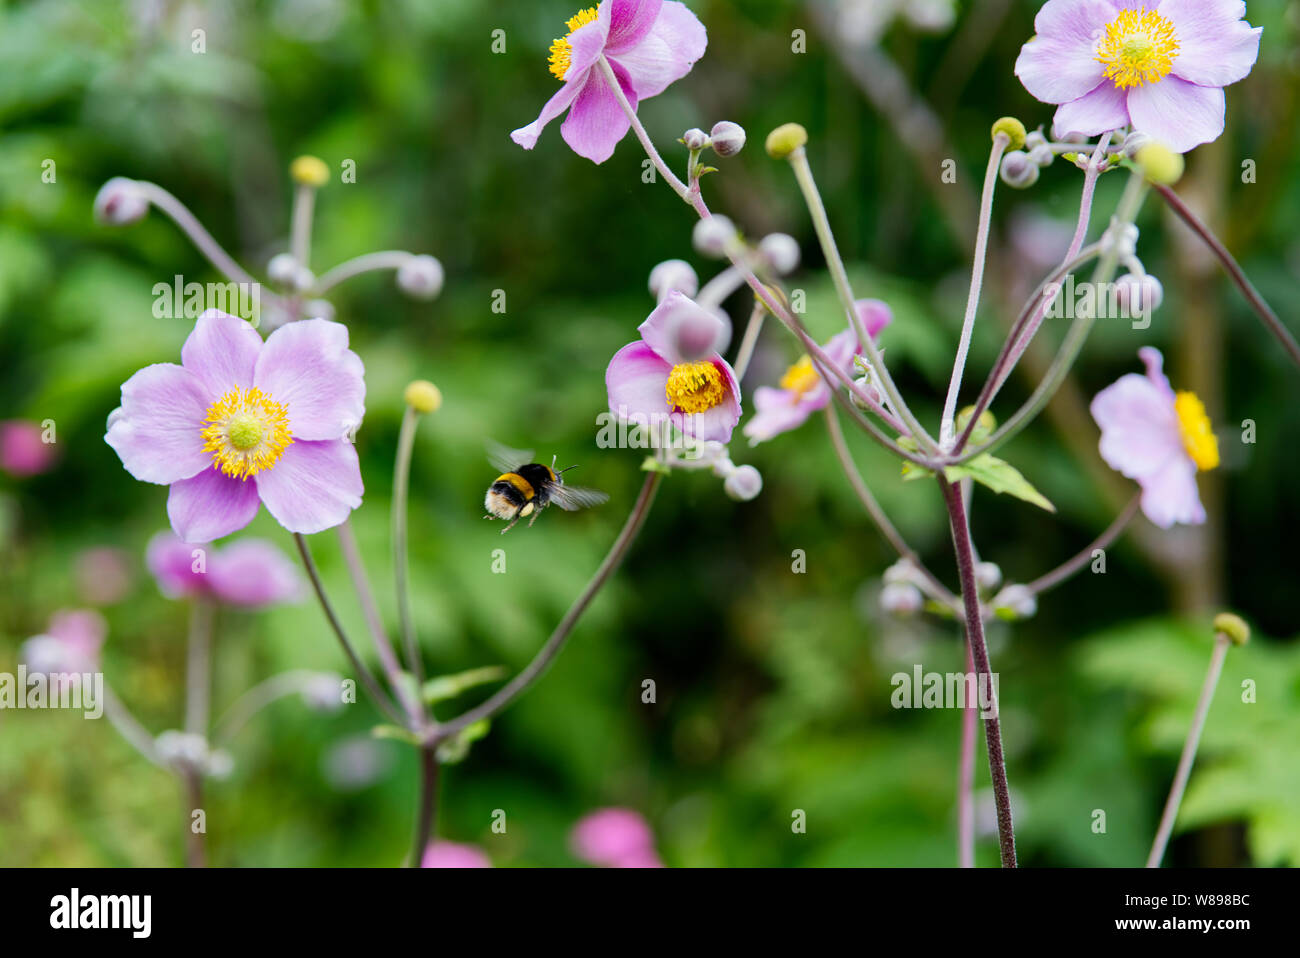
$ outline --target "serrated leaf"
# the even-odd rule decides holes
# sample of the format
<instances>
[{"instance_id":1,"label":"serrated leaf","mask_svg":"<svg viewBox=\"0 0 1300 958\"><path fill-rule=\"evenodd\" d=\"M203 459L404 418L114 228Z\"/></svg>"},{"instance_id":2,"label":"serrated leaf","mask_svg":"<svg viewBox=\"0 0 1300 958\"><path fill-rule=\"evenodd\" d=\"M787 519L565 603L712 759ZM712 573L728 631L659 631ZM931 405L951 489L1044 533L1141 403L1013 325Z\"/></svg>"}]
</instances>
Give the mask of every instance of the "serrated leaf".
<instances>
[{"instance_id":1,"label":"serrated leaf","mask_svg":"<svg viewBox=\"0 0 1300 958\"><path fill-rule=\"evenodd\" d=\"M1040 507L1051 513L1057 512L1054 505L1033 487L1017 469L1006 462L986 453L958 466L945 467L945 476L951 481L968 477L1000 494L1005 493Z\"/></svg>"},{"instance_id":2,"label":"serrated leaf","mask_svg":"<svg viewBox=\"0 0 1300 958\"><path fill-rule=\"evenodd\" d=\"M431 705L454 698L471 688L481 685L498 681L506 675L506 669L502 666L487 666L452 674L430 678L424 684L422 691L423 700Z\"/></svg>"}]
</instances>

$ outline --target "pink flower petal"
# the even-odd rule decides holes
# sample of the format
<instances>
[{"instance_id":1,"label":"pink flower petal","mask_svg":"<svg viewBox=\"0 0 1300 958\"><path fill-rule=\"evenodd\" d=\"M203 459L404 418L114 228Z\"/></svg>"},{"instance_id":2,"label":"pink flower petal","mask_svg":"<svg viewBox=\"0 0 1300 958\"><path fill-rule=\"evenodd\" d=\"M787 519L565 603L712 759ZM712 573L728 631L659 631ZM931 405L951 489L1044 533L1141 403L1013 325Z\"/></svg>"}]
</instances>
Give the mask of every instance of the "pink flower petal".
<instances>
[{"instance_id":1,"label":"pink flower petal","mask_svg":"<svg viewBox=\"0 0 1300 958\"><path fill-rule=\"evenodd\" d=\"M1141 507L1143 512L1154 525L1166 529L1176 523L1199 524L1205 522L1206 514L1200 500L1195 476L1198 468L1188 456L1170 458L1162 468L1139 479L1142 488Z\"/></svg>"},{"instance_id":2,"label":"pink flower petal","mask_svg":"<svg viewBox=\"0 0 1300 958\"><path fill-rule=\"evenodd\" d=\"M621 419L636 419L642 424L649 424L654 416L665 417L671 412L666 395L666 385L672 365L660 356L644 341L636 341L622 348L612 358L606 370L606 383L610 411Z\"/></svg>"},{"instance_id":3,"label":"pink flower petal","mask_svg":"<svg viewBox=\"0 0 1300 958\"><path fill-rule=\"evenodd\" d=\"M92 670L98 665L100 650L107 636L107 623L101 614L93 610L77 609L66 609L55 612L51 617L46 634L60 641L69 662L84 669Z\"/></svg>"},{"instance_id":4,"label":"pink flower petal","mask_svg":"<svg viewBox=\"0 0 1300 958\"><path fill-rule=\"evenodd\" d=\"M169 598L182 598L206 592L209 584L206 572L194 571L195 558L193 553L197 545L184 542L168 530L156 534L150 541L146 550L146 565L155 579L162 594Z\"/></svg>"},{"instance_id":5,"label":"pink flower petal","mask_svg":"<svg viewBox=\"0 0 1300 958\"><path fill-rule=\"evenodd\" d=\"M274 400L286 406L291 434L298 440L338 440L360 424L364 414L365 385L363 364L358 355L349 349L347 328L341 324L323 319L310 319L285 324L270 335L257 360L253 382Z\"/></svg>"},{"instance_id":6,"label":"pink flower petal","mask_svg":"<svg viewBox=\"0 0 1300 958\"><path fill-rule=\"evenodd\" d=\"M618 50L608 49L609 56L626 71L639 100L644 100L659 94L669 85L687 74L703 55L707 45L707 30L692 11L681 2L665 2L651 29L637 45Z\"/></svg>"},{"instance_id":7,"label":"pink flower petal","mask_svg":"<svg viewBox=\"0 0 1300 958\"><path fill-rule=\"evenodd\" d=\"M803 424L816 408L824 408L825 402L817 406L801 401L795 392L762 385L753 392L753 399L756 412L745 424L743 432L752 445L769 440L782 433L793 430Z\"/></svg>"},{"instance_id":8,"label":"pink flower petal","mask_svg":"<svg viewBox=\"0 0 1300 958\"><path fill-rule=\"evenodd\" d=\"M215 596L227 604L254 609L300 597L302 584L296 567L282 551L271 543L260 539L241 539L224 548L215 556L210 573L212 590Z\"/></svg>"},{"instance_id":9,"label":"pink flower petal","mask_svg":"<svg viewBox=\"0 0 1300 958\"><path fill-rule=\"evenodd\" d=\"M214 400L237 386L247 388L253 384L254 366L263 344L260 336L248 322L211 308L200 315L181 352L182 365L199 379L207 391L209 400Z\"/></svg>"},{"instance_id":10,"label":"pink flower petal","mask_svg":"<svg viewBox=\"0 0 1300 958\"><path fill-rule=\"evenodd\" d=\"M257 514L259 502L258 489L253 480L242 480L224 475L219 469L211 466L193 477L171 484L167 506L168 515L173 529L179 538L186 542L201 544L226 536L246 526Z\"/></svg>"},{"instance_id":11,"label":"pink flower petal","mask_svg":"<svg viewBox=\"0 0 1300 958\"><path fill-rule=\"evenodd\" d=\"M1200 144L1213 141L1222 134L1225 124L1225 96L1222 88L1198 86L1171 74L1159 82L1131 89L1128 95L1128 110L1135 130L1145 133L1174 151L1183 153Z\"/></svg>"},{"instance_id":12,"label":"pink flower petal","mask_svg":"<svg viewBox=\"0 0 1300 958\"><path fill-rule=\"evenodd\" d=\"M1167 399L1168 403L1172 405L1175 399L1175 394L1167 377L1163 372L1163 355L1157 348L1148 346L1138 349L1139 359L1143 362L1146 368L1146 376Z\"/></svg>"},{"instance_id":13,"label":"pink flower petal","mask_svg":"<svg viewBox=\"0 0 1300 958\"><path fill-rule=\"evenodd\" d=\"M1171 459L1186 456L1173 403L1146 377L1136 374L1128 374L1097 394L1090 406L1093 417L1101 429L1100 453L1108 465L1130 478L1137 478L1157 472Z\"/></svg>"},{"instance_id":14,"label":"pink flower petal","mask_svg":"<svg viewBox=\"0 0 1300 958\"><path fill-rule=\"evenodd\" d=\"M1034 97L1046 103L1061 104L1076 100L1095 88L1104 79L1104 66L1096 58L1097 44L1105 25L1115 18L1117 7L1106 0L1049 0L1039 11L1035 20L1036 35L1024 44L1015 66L1015 74Z\"/></svg>"},{"instance_id":15,"label":"pink flower petal","mask_svg":"<svg viewBox=\"0 0 1300 958\"><path fill-rule=\"evenodd\" d=\"M1254 28L1242 20L1246 12L1245 3L1240 0L1161 0L1156 12L1172 21L1179 47L1172 72L1183 79L1202 86L1221 87L1237 82L1249 74L1257 60L1262 28Z\"/></svg>"},{"instance_id":16,"label":"pink flower petal","mask_svg":"<svg viewBox=\"0 0 1300 958\"><path fill-rule=\"evenodd\" d=\"M606 49L611 54L620 52L641 43L654 26L664 4L664 0L606 0L599 5L598 11L601 19L607 19L609 25Z\"/></svg>"},{"instance_id":17,"label":"pink flower petal","mask_svg":"<svg viewBox=\"0 0 1300 958\"><path fill-rule=\"evenodd\" d=\"M438 840L428 845L422 858L421 868L492 868L491 860L478 847L442 840Z\"/></svg>"},{"instance_id":18,"label":"pink flower petal","mask_svg":"<svg viewBox=\"0 0 1300 958\"><path fill-rule=\"evenodd\" d=\"M1058 138L1074 133L1091 136L1117 129L1129 124L1128 94L1107 79L1086 95L1060 106L1056 112L1053 122L1053 133Z\"/></svg>"},{"instance_id":19,"label":"pink flower petal","mask_svg":"<svg viewBox=\"0 0 1300 958\"><path fill-rule=\"evenodd\" d=\"M568 38L570 45L570 65L566 72L563 86L548 100L535 122L512 132L511 139L526 149L532 150L544 127L568 109L593 76L592 70L597 58L603 50L608 30L608 22L599 18L574 31Z\"/></svg>"},{"instance_id":20,"label":"pink flower petal","mask_svg":"<svg viewBox=\"0 0 1300 958\"><path fill-rule=\"evenodd\" d=\"M857 300L854 305L858 315L871 338L876 339L881 331L892 323L893 317L892 309L882 300L868 298Z\"/></svg>"},{"instance_id":21,"label":"pink flower petal","mask_svg":"<svg viewBox=\"0 0 1300 958\"><path fill-rule=\"evenodd\" d=\"M356 450L348 440L336 439L327 441L297 441L287 447L279 461L270 469L259 473L254 477L261 500L275 519L290 532L312 534L340 525L361 503L363 487Z\"/></svg>"},{"instance_id":22,"label":"pink flower petal","mask_svg":"<svg viewBox=\"0 0 1300 958\"><path fill-rule=\"evenodd\" d=\"M111 419L105 440L118 454L126 470L138 480L160 484L169 484L193 476L212 464L211 453L204 451L201 433L210 399L205 388L193 373L176 364L155 364L139 370L123 384L121 392L122 404Z\"/></svg>"},{"instance_id":23,"label":"pink flower petal","mask_svg":"<svg viewBox=\"0 0 1300 958\"><path fill-rule=\"evenodd\" d=\"M711 336L715 343L723 340L729 332L727 324L717 313L704 308L678 290L670 292L638 328L643 340L662 358L672 364L689 361L681 355L679 332L683 323L690 324L700 332L691 339L707 340Z\"/></svg>"},{"instance_id":24,"label":"pink flower petal","mask_svg":"<svg viewBox=\"0 0 1300 958\"><path fill-rule=\"evenodd\" d=\"M576 153L598 164L603 162L611 156L617 143L624 137L630 128L630 122L602 71L594 68L573 104L561 128L563 139ZM624 69L612 61L611 67L634 111L639 100Z\"/></svg>"}]
</instances>

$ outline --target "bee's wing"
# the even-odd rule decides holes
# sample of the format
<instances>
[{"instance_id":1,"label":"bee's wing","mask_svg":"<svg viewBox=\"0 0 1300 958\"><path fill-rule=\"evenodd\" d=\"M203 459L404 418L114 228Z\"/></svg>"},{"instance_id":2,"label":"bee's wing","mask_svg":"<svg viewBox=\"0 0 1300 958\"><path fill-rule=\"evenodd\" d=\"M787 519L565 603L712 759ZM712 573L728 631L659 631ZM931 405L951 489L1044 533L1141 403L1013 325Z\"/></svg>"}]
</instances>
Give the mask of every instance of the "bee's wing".
<instances>
[{"instance_id":1,"label":"bee's wing","mask_svg":"<svg viewBox=\"0 0 1300 958\"><path fill-rule=\"evenodd\" d=\"M517 450L490 439L486 439L486 445L489 462L502 473L514 472L521 466L533 462L534 450Z\"/></svg>"},{"instance_id":2,"label":"bee's wing","mask_svg":"<svg viewBox=\"0 0 1300 958\"><path fill-rule=\"evenodd\" d=\"M573 511L598 505L608 501L609 497L606 493L590 488L560 484L556 484L549 491L549 500L567 511Z\"/></svg>"}]
</instances>

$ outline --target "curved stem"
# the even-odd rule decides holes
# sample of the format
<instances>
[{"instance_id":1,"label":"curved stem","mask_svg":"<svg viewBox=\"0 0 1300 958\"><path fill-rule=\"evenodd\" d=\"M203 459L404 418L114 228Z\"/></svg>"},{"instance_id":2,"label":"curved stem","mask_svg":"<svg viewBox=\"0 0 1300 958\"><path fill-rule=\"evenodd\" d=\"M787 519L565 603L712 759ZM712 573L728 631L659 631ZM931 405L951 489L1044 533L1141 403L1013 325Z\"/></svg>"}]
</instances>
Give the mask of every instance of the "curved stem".
<instances>
[{"instance_id":1,"label":"curved stem","mask_svg":"<svg viewBox=\"0 0 1300 958\"><path fill-rule=\"evenodd\" d=\"M135 181L152 205L171 218L216 269L233 281L258 286L257 281L226 252L181 201L162 187L147 181Z\"/></svg>"},{"instance_id":2,"label":"curved stem","mask_svg":"<svg viewBox=\"0 0 1300 958\"><path fill-rule=\"evenodd\" d=\"M577 622L608 579L621 563L646 520L663 475L658 471L648 473L638 497L623 527L608 553L586 586L571 606L546 642L528 665L505 686L480 705L445 723L440 724L432 734L433 744L451 737L470 725L496 714L529 688L541 675L562 649Z\"/></svg>"},{"instance_id":3,"label":"curved stem","mask_svg":"<svg viewBox=\"0 0 1300 958\"><path fill-rule=\"evenodd\" d=\"M1278 341L1293 362L1300 367L1300 347L1295 338L1247 277L1236 260L1208 226L1202 222L1170 187L1156 184L1155 189L1175 212L1209 248L1269 331Z\"/></svg>"},{"instance_id":4,"label":"curved stem","mask_svg":"<svg viewBox=\"0 0 1300 958\"><path fill-rule=\"evenodd\" d=\"M1222 632L1216 632L1214 649L1189 731L1181 754L1179 763L1146 866L1153 869L1160 866L1175 823L1216 687L1222 671L1228 648L1232 640Z\"/></svg>"},{"instance_id":5,"label":"curved stem","mask_svg":"<svg viewBox=\"0 0 1300 958\"><path fill-rule=\"evenodd\" d=\"M644 128L636 118L635 110L631 106L607 59L603 54L597 57L597 63L604 75L606 82L613 92L625 114L633 119L632 128L646 153L659 173L678 196L686 202L691 203L689 188L670 169L659 154Z\"/></svg>"},{"instance_id":6,"label":"curved stem","mask_svg":"<svg viewBox=\"0 0 1300 958\"><path fill-rule=\"evenodd\" d=\"M126 706L116 695L106 683L103 690L104 711L110 722L123 739L152 764L160 768L169 768L156 754L154 737L134 717Z\"/></svg>"},{"instance_id":7,"label":"curved stem","mask_svg":"<svg viewBox=\"0 0 1300 958\"><path fill-rule=\"evenodd\" d=\"M751 360L759 338L767 309L761 302L755 301L744 335L733 364L733 369L737 382L742 382Z\"/></svg>"},{"instance_id":8,"label":"curved stem","mask_svg":"<svg viewBox=\"0 0 1300 958\"><path fill-rule=\"evenodd\" d=\"M313 292L320 295L350 278L372 271L387 270L398 270L414 255L398 249L368 253L345 261L333 267L317 278Z\"/></svg>"},{"instance_id":9,"label":"curved stem","mask_svg":"<svg viewBox=\"0 0 1300 958\"><path fill-rule=\"evenodd\" d=\"M986 743L997 814L1001 860L1003 867L1016 867L1017 863L1011 805L1000 730L999 709L984 633L984 625L978 595L973 548L961 490L946 479L940 471L937 478L947 506L955 548L965 610L966 628L978 681L981 689L988 688L992 704L983 718Z\"/></svg>"},{"instance_id":10,"label":"curved stem","mask_svg":"<svg viewBox=\"0 0 1300 958\"><path fill-rule=\"evenodd\" d=\"M392 543L394 559L394 575L403 648L407 661L407 665L417 682L417 689L424 683L424 669L413 626L408 589L408 558L407 507L410 467L419 413L408 404L401 424L397 447L392 507ZM423 703L418 706L423 714Z\"/></svg>"},{"instance_id":11,"label":"curved stem","mask_svg":"<svg viewBox=\"0 0 1300 958\"><path fill-rule=\"evenodd\" d=\"M707 308L720 306L725 299L746 283L743 274L735 266L729 266L704 284L695 300L698 304Z\"/></svg>"},{"instance_id":12,"label":"curved stem","mask_svg":"<svg viewBox=\"0 0 1300 958\"><path fill-rule=\"evenodd\" d=\"M1124 530L1137 512L1141 501L1141 492L1134 495L1128 504L1105 531L1079 553L1056 568L1027 584L1026 588L1037 594L1054 587L1069 578L1091 560L1094 551L1107 548Z\"/></svg>"},{"instance_id":13,"label":"curved stem","mask_svg":"<svg viewBox=\"0 0 1300 958\"><path fill-rule=\"evenodd\" d=\"M398 726L407 727L407 723L388 699L374 677L358 656L329 600L305 537L299 533L293 533L307 574L327 619L354 671L374 703L381 712Z\"/></svg>"},{"instance_id":14,"label":"curved stem","mask_svg":"<svg viewBox=\"0 0 1300 958\"><path fill-rule=\"evenodd\" d=\"M274 702L290 695L303 692L320 674L309 670L293 670L272 676L253 686L231 705L215 724L213 734L213 742L227 743L234 739L257 713Z\"/></svg>"},{"instance_id":15,"label":"curved stem","mask_svg":"<svg viewBox=\"0 0 1300 958\"><path fill-rule=\"evenodd\" d=\"M436 827L439 769L435 745L424 745L419 750L421 769L421 781L415 828L415 835L408 867L420 867L424 852L431 840L436 837Z\"/></svg>"},{"instance_id":16,"label":"curved stem","mask_svg":"<svg viewBox=\"0 0 1300 958\"><path fill-rule=\"evenodd\" d=\"M969 352L984 275L993 201L1001 160L1011 139L1005 132L998 132L993 138L983 189L973 257L971 279L961 333L942 415L939 437L940 446L946 448L952 439L957 404L963 375Z\"/></svg>"}]
</instances>

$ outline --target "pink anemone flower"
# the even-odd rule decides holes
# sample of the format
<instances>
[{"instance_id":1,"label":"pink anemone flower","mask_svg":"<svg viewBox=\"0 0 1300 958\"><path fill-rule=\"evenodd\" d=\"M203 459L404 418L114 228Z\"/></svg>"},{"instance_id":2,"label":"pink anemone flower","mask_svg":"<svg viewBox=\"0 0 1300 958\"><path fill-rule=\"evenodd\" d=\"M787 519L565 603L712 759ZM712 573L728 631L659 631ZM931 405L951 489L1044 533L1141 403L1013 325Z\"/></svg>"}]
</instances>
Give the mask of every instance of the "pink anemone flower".
<instances>
[{"instance_id":1,"label":"pink anemone flower","mask_svg":"<svg viewBox=\"0 0 1300 958\"><path fill-rule=\"evenodd\" d=\"M1196 474L1199 469L1209 470L1219 466L1218 444L1202 402L1193 392L1174 392L1162 371L1163 357L1157 349L1145 346L1138 354L1146 366L1146 376L1130 373L1097 394L1090 405L1091 413L1101 429L1100 454L1110 467L1137 481L1142 488L1141 509L1150 521L1162 529L1177 523L1200 524L1207 518L1198 494Z\"/></svg>"},{"instance_id":2,"label":"pink anemone flower","mask_svg":"<svg viewBox=\"0 0 1300 958\"><path fill-rule=\"evenodd\" d=\"M250 538L237 541L219 549L205 549L178 539L168 530L154 536L147 547L146 562L162 593L169 598L209 597L230 606L251 609L262 608L281 602L297 600L301 595L302 583L295 566L281 550L266 540Z\"/></svg>"},{"instance_id":3,"label":"pink anemone flower","mask_svg":"<svg viewBox=\"0 0 1300 958\"><path fill-rule=\"evenodd\" d=\"M805 354L781 377L777 388L762 386L755 389L753 396L756 412L745 425L743 431L752 446L799 427L813 413L826 407L832 398L831 389L819 374L809 355ZM846 373L853 373L853 358L862 350L855 329L846 329L832 338L824 348L834 363ZM855 304L869 336L873 339L892 321L892 312L886 303L878 300L860 300Z\"/></svg>"},{"instance_id":4,"label":"pink anemone flower","mask_svg":"<svg viewBox=\"0 0 1300 958\"><path fill-rule=\"evenodd\" d=\"M570 111L561 128L562 137L576 153L598 164L608 159L631 125L598 61L605 57L633 111L639 102L659 94L673 82L685 76L705 51L707 39L705 27L683 3L670 0L606 0L597 7L581 10L566 22L570 32L552 44L549 61L551 73L563 83L534 122L511 133L512 140L531 151L545 126L566 111Z\"/></svg>"},{"instance_id":5,"label":"pink anemone flower","mask_svg":"<svg viewBox=\"0 0 1300 958\"><path fill-rule=\"evenodd\" d=\"M65 673L70 675L98 671L100 666L100 653L107 634L107 625L100 613L90 610L60 610L52 615L45 632L26 641L21 648L20 657L29 673L47 675Z\"/></svg>"},{"instance_id":6,"label":"pink anemone flower","mask_svg":"<svg viewBox=\"0 0 1300 958\"><path fill-rule=\"evenodd\" d=\"M170 485L167 510L174 532L185 542L204 543L241 529L254 519L261 503L290 532L311 534L339 525L360 504L363 488L357 453L347 437L362 422L365 391L362 361L349 347L346 326L322 319L303 320L280 327L264 341L247 322L212 309L201 315L181 351L182 364L155 364L140 370L122 385L122 405L110 416L106 442L116 450L128 472L141 481Z\"/></svg>"},{"instance_id":7,"label":"pink anemone flower","mask_svg":"<svg viewBox=\"0 0 1300 958\"><path fill-rule=\"evenodd\" d=\"M596 810L583 817L574 827L570 835L570 846L575 856L594 865L619 868L650 868L663 867L654 848L654 835L648 823L640 813L628 808L610 807Z\"/></svg>"},{"instance_id":8,"label":"pink anemone flower","mask_svg":"<svg viewBox=\"0 0 1300 958\"><path fill-rule=\"evenodd\" d=\"M1218 138L1225 128L1225 87L1246 77L1257 60L1261 30L1246 24L1243 0L1048 0L1035 19L1036 35L1023 46L1014 71L1029 92L1041 101L1059 105L1053 125L1057 136L1075 133L1091 136L1129 126L1180 153Z\"/></svg>"},{"instance_id":9,"label":"pink anemone flower","mask_svg":"<svg viewBox=\"0 0 1300 958\"><path fill-rule=\"evenodd\" d=\"M475 846L442 840L438 840L429 844L424 852L421 863L421 868L491 868L492 863L485 853Z\"/></svg>"},{"instance_id":10,"label":"pink anemone flower","mask_svg":"<svg viewBox=\"0 0 1300 958\"><path fill-rule=\"evenodd\" d=\"M22 420L0 421L0 470L18 477L27 477L45 472L52 466L56 458L55 444L44 442L44 431L38 423Z\"/></svg>"},{"instance_id":11,"label":"pink anemone flower","mask_svg":"<svg viewBox=\"0 0 1300 958\"><path fill-rule=\"evenodd\" d=\"M671 292L638 328L643 338L620 349L609 362L606 375L609 408L619 419L654 427L665 420L693 439L728 442L741 414L740 388L733 369L715 350L701 357L683 355L679 333L683 325L721 324L717 317L678 291Z\"/></svg>"}]
</instances>

